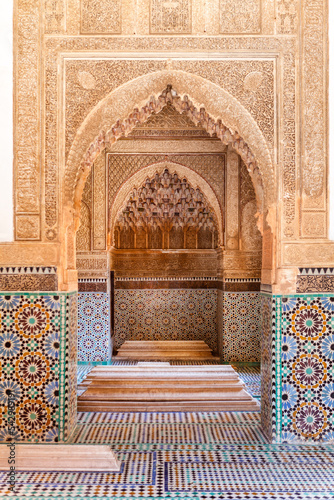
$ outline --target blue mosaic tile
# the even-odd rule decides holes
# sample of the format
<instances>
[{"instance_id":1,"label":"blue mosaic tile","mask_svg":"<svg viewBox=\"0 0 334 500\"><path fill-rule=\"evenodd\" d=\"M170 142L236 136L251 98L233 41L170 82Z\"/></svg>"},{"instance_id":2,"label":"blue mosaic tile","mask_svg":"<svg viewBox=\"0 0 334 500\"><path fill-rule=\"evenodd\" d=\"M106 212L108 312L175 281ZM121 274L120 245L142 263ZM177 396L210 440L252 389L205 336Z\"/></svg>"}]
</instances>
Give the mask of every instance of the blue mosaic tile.
<instances>
[{"instance_id":1,"label":"blue mosaic tile","mask_svg":"<svg viewBox=\"0 0 334 500\"><path fill-rule=\"evenodd\" d=\"M89 292L78 292L78 361L86 362L109 361L111 357L110 317L110 299L109 294L105 293Z\"/></svg>"}]
</instances>

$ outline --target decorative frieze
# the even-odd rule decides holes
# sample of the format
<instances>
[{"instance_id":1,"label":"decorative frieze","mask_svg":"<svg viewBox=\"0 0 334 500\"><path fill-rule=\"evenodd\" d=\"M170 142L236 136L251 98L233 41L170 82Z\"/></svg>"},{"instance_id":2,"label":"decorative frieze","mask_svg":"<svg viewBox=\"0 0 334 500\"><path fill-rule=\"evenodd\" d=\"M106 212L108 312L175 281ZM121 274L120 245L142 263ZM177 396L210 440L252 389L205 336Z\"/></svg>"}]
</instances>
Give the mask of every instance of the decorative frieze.
<instances>
[{"instance_id":1,"label":"decorative frieze","mask_svg":"<svg viewBox=\"0 0 334 500\"><path fill-rule=\"evenodd\" d=\"M108 291L108 282L106 278L80 278L82 279L78 279L78 291L81 292L96 292L107 293Z\"/></svg>"},{"instance_id":2,"label":"decorative frieze","mask_svg":"<svg viewBox=\"0 0 334 500\"><path fill-rule=\"evenodd\" d=\"M296 289L297 293L307 293L334 292L334 268L299 268L299 275L297 276Z\"/></svg>"},{"instance_id":3,"label":"decorative frieze","mask_svg":"<svg viewBox=\"0 0 334 500\"><path fill-rule=\"evenodd\" d=\"M58 287L57 267L0 267L0 291L57 291Z\"/></svg>"}]
</instances>

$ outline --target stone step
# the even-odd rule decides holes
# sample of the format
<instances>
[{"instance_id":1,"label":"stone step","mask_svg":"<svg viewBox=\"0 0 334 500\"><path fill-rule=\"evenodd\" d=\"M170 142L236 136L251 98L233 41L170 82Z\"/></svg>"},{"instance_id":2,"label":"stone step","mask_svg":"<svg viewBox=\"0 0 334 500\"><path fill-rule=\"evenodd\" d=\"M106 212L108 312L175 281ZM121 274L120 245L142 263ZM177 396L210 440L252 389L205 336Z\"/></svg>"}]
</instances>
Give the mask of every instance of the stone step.
<instances>
[{"instance_id":1,"label":"stone step","mask_svg":"<svg viewBox=\"0 0 334 500\"><path fill-rule=\"evenodd\" d=\"M133 391L129 390L125 392L115 390L111 391L93 388L95 389L91 391L88 389L83 395L79 397L79 401L83 400L88 401L145 401L143 402L154 401L158 402L161 401L202 401L213 400L222 402L226 400L229 401L250 401L253 399L243 390L236 391L230 388L222 392L220 389L203 391L199 390L196 391L188 389L178 393L172 390L161 389L142 391Z\"/></svg>"},{"instance_id":2,"label":"stone step","mask_svg":"<svg viewBox=\"0 0 334 500\"><path fill-rule=\"evenodd\" d=\"M129 346L140 348L145 348L149 343L153 347L166 347L173 345L176 349L180 347L187 347L191 348L193 346L202 346L210 349L208 345L204 341L200 340L192 340L178 341L170 340L166 341L162 340L152 340L148 341L142 340L126 340L122 345L122 347Z\"/></svg>"},{"instance_id":3,"label":"stone step","mask_svg":"<svg viewBox=\"0 0 334 500\"><path fill-rule=\"evenodd\" d=\"M166 380L170 379L175 380L176 375L180 379L199 380L208 381L218 379L222 381L235 380L239 379L237 374L233 369L229 370L188 369L188 367L175 369L169 368L163 368L159 370L155 367L151 369L148 367L143 368L129 367L125 369L114 366L107 369L93 369L81 384L82 385L87 385L93 380L97 382L97 380L103 381L116 379L125 380L140 380L161 379Z\"/></svg>"},{"instance_id":4,"label":"stone step","mask_svg":"<svg viewBox=\"0 0 334 500\"><path fill-rule=\"evenodd\" d=\"M129 401L124 401L120 402L114 401L78 401L78 412L157 412L161 411L170 412L183 412L206 411L237 411L256 412L260 410L259 403L254 399L250 401L244 401L224 400L223 402L215 400L183 402L173 401L161 401L143 402L137 401L133 402Z\"/></svg>"},{"instance_id":5,"label":"stone step","mask_svg":"<svg viewBox=\"0 0 334 500\"><path fill-rule=\"evenodd\" d=\"M151 366L143 366L135 365L127 366L123 365L99 366L93 368L90 372L88 376L92 374L109 374L118 373L122 374L129 373L149 373L153 371L157 373L192 373L211 374L218 373L223 375L226 374L236 373L232 367L224 365L206 365L202 366L190 365L182 365L157 367L155 363Z\"/></svg>"},{"instance_id":6,"label":"stone step","mask_svg":"<svg viewBox=\"0 0 334 500\"><path fill-rule=\"evenodd\" d=\"M162 359L169 360L188 360L195 359L204 361L213 360L219 360L219 357L213 357L211 348L203 341L126 341L121 346L116 357L116 360L158 360Z\"/></svg>"},{"instance_id":7,"label":"stone step","mask_svg":"<svg viewBox=\"0 0 334 500\"><path fill-rule=\"evenodd\" d=\"M171 377L163 377L163 373L161 376L143 376L139 379L138 377L124 377L120 379L116 377L99 377L91 378L82 382L79 386L79 388L87 388L93 385L95 386L108 387L151 387L149 386L155 387L155 385L159 383L159 387L166 386L177 387L200 386L207 387L208 385L215 386L226 387L230 385L233 386L239 385L244 387L244 383L237 377L220 377L214 376L210 378L208 377L203 378L199 377L180 376L177 381Z\"/></svg>"},{"instance_id":8,"label":"stone step","mask_svg":"<svg viewBox=\"0 0 334 500\"><path fill-rule=\"evenodd\" d=\"M9 471L8 459L11 451L15 456L15 471L45 471L98 472L116 472L120 471L120 465L115 456L110 446L106 445L77 445L47 444L16 444L10 449L8 445L0 445L0 470Z\"/></svg>"},{"instance_id":9,"label":"stone step","mask_svg":"<svg viewBox=\"0 0 334 500\"><path fill-rule=\"evenodd\" d=\"M189 366L164 366L159 369L155 364L150 365L124 367L114 366L102 366L96 367L91 371L86 379L79 387L78 411L160 411L160 409L168 411L194 411L194 407L200 411L221 411L257 411L259 407L258 402L245 390L245 386L231 366L211 366L207 367Z\"/></svg>"}]
</instances>

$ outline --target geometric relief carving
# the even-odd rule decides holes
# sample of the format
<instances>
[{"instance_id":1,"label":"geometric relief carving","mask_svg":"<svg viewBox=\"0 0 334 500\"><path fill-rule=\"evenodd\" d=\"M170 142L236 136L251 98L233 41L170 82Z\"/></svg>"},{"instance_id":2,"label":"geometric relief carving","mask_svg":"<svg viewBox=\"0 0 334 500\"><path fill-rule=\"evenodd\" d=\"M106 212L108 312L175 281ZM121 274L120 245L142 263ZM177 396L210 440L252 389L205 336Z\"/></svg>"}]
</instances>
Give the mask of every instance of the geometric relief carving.
<instances>
[{"instance_id":1,"label":"geometric relief carving","mask_svg":"<svg viewBox=\"0 0 334 500\"><path fill-rule=\"evenodd\" d=\"M106 241L106 169L105 162L106 158L105 153L101 153L94 164L93 171L93 239L94 250L101 250L105 249Z\"/></svg>"},{"instance_id":2,"label":"geometric relief carving","mask_svg":"<svg viewBox=\"0 0 334 500\"><path fill-rule=\"evenodd\" d=\"M220 33L261 33L261 0L220 0Z\"/></svg>"},{"instance_id":3,"label":"geometric relief carving","mask_svg":"<svg viewBox=\"0 0 334 500\"><path fill-rule=\"evenodd\" d=\"M303 212L302 217L302 236L307 237L312 237L325 238L326 236L327 218L327 214L323 212L318 213L312 212Z\"/></svg>"},{"instance_id":4,"label":"geometric relief carving","mask_svg":"<svg viewBox=\"0 0 334 500\"><path fill-rule=\"evenodd\" d=\"M277 0L277 32L280 34L292 34L296 32L297 24L297 0Z\"/></svg>"},{"instance_id":5,"label":"geometric relief carving","mask_svg":"<svg viewBox=\"0 0 334 500\"><path fill-rule=\"evenodd\" d=\"M151 0L150 31L152 33L191 33L191 0L166 1L164 0Z\"/></svg>"},{"instance_id":6,"label":"geometric relief carving","mask_svg":"<svg viewBox=\"0 0 334 500\"><path fill-rule=\"evenodd\" d=\"M15 44L15 52L16 64L14 65L16 98L14 155L15 161L15 204L16 213L38 213L40 208L40 201L39 190L40 184L38 130L39 122L38 77L40 30L39 16L40 0L32 0L28 2L20 2L16 17L16 28L20 36L20 42ZM21 223L21 230L20 239L26 239ZM36 230L34 236L27 239L36 239Z\"/></svg>"},{"instance_id":7,"label":"geometric relief carving","mask_svg":"<svg viewBox=\"0 0 334 500\"><path fill-rule=\"evenodd\" d=\"M16 215L16 240L40 240L40 219L39 215Z\"/></svg>"},{"instance_id":8,"label":"geometric relief carving","mask_svg":"<svg viewBox=\"0 0 334 500\"><path fill-rule=\"evenodd\" d=\"M194 189L185 178L181 179L176 173L172 174L166 168L162 174L156 173L152 179L147 178L144 184L139 188L134 188L127 202L118 217L115 232L115 248L156 248L156 243L160 244L158 248L172 249L193 248L215 248L217 244L217 224L214 212L199 188ZM188 232L195 232L195 245L188 242ZM159 242L159 235L163 236Z\"/></svg>"},{"instance_id":9,"label":"geometric relief carving","mask_svg":"<svg viewBox=\"0 0 334 500\"><path fill-rule=\"evenodd\" d=\"M90 211L87 205L82 201L80 212L80 224L78 230L76 234L76 249L79 251L90 251L91 247L91 216Z\"/></svg>"},{"instance_id":10,"label":"geometric relief carving","mask_svg":"<svg viewBox=\"0 0 334 500\"><path fill-rule=\"evenodd\" d=\"M227 248L232 249L238 249L239 243L239 156L234 152L229 150L227 154L226 171L226 187L227 185L226 194L226 240Z\"/></svg>"},{"instance_id":11,"label":"geometric relief carving","mask_svg":"<svg viewBox=\"0 0 334 500\"><path fill-rule=\"evenodd\" d=\"M62 33L65 28L65 7L64 0L45 0L45 9L44 13L45 25L45 33L50 34L55 34Z\"/></svg>"},{"instance_id":12,"label":"geometric relief carving","mask_svg":"<svg viewBox=\"0 0 334 500\"><path fill-rule=\"evenodd\" d=\"M304 107L303 120L303 144L305 149L303 165L303 189L306 196L303 200L304 207L313 208L311 199L307 201L307 197L316 198L323 195L326 164L326 111L325 106L327 82L326 77L326 66L323 62L326 56L325 52L326 34L324 28L326 24L325 18L326 12L322 0L304 1L303 14L303 46L302 85Z\"/></svg>"},{"instance_id":13,"label":"geometric relief carving","mask_svg":"<svg viewBox=\"0 0 334 500\"><path fill-rule=\"evenodd\" d=\"M106 33L117 34L121 33L121 12L122 4L121 0L107 0L103 1L99 0L81 0L81 33L97 34Z\"/></svg>"}]
</instances>

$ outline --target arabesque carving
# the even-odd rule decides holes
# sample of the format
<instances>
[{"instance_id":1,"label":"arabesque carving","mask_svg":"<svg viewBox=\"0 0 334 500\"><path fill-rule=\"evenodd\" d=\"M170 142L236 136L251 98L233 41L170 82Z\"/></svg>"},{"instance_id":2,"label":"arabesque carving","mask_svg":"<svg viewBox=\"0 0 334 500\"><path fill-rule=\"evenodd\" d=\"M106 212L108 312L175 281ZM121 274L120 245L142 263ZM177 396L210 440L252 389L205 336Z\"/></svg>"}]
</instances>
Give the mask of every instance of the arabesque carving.
<instances>
[{"instance_id":1,"label":"arabesque carving","mask_svg":"<svg viewBox=\"0 0 334 500\"><path fill-rule=\"evenodd\" d=\"M303 58L302 97L304 105L303 140L303 145L305 152L303 159L303 189L306 196L303 197L303 207L325 209L325 204L323 196L326 167L327 130L326 111L324 100L328 83L324 61L326 57L326 34L324 30L326 10L322 0L313 0L311 1L303 1L302 13L303 17Z\"/></svg>"},{"instance_id":2,"label":"arabesque carving","mask_svg":"<svg viewBox=\"0 0 334 500\"><path fill-rule=\"evenodd\" d=\"M106 247L106 232L107 224L106 220L107 200L106 189L107 187L106 156L103 152L97 159L94 165L93 176L93 246L94 250L104 250Z\"/></svg>"},{"instance_id":3,"label":"arabesque carving","mask_svg":"<svg viewBox=\"0 0 334 500\"><path fill-rule=\"evenodd\" d=\"M99 0L81 0L81 33L86 34L110 33L112 34L121 33L121 18L122 0L106 0L102 2Z\"/></svg>"},{"instance_id":4,"label":"arabesque carving","mask_svg":"<svg viewBox=\"0 0 334 500\"><path fill-rule=\"evenodd\" d=\"M65 101L66 117L66 154L67 154L76 133L90 111L112 90L123 84L144 74L169 68L184 71L201 76L222 87L233 96L248 110L259 126L273 156L275 150L274 139L275 110L274 99L274 85L275 73L273 60L246 59L226 60L217 61L213 59L200 61L151 59L137 60L103 58L102 60L66 58L66 97ZM280 39L266 38L256 40L244 38L242 44L240 39L218 38L214 38L198 43L197 39L180 38L177 45L175 38L171 37L163 41L159 38L151 38L149 45L145 37L138 45L135 38L124 37L120 45L120 38L103 37L87 39L85 44L81 38L60 38L48 39L46 43L48 50L46 60L47 89L46 110L46 135L45 167L47 173L58 162L55 130L57 126L56 120L57 112L57 67L54 54L64 51L106 50L108 54L120 51L150 50L151 47L158 50L189 49L226 51L237 49L243 49L245 45L252 51L265 50L283 50L294 53L294 42L290 40L280 44ZM45 199L47 226L46 234L49 239L56 239L57 213L57 197ZM240 81L255 72L262 72L263 80L256 90L248 91ZM49 175L47 192L55 193L55 178ZM243 111L238 110L237 115L242 117ZM84 84L77 85L79 77ZM293 92L294 84L289 90L289 95ZM189 92L189 88L184 88L183 93ZM207 89L206 95L213 93ZM137 94L143 90L139 87ZM115 115L115 121L120 117ZM147 95L141 99L147 99ZM199 98L200 104L203 98ZM193 83L189 82L191 88Z\"/></svg>"},{"instance_id":5,"label":"arabesque carving","mask_svg":"<svg viewBox=\"0 0 334 500\"><path fill-rule=\"evenodd\" d=\"M79 228L76 234L76 251L91 251L91 213L88 207L85 202L82 202L80 212L80 223Z\"/></svg>"},{"instance_id":6,"label":"arabesque carving","mask_svg":"<svg viewBox=\"0 0 334 500\"><path fill-rule=\"evenodd\" d=\"M118 120L112 128L107 132L101 131L84 155L80 169L77 173L76 189L74 199L79 202L85 179L89 172L96 158L105 147L110 147L113 142L124 135L126 135L135 127L138 122L143 122L154 112L159 112L169 101L181 113L186 113L196 124L201 123L202 127L210 133L210 135L216 134L219 139L225 144L231 144L236 152L242 157L253 178L257 193L257 200L260 207L262 206L263 196L263 191L261 175L261 165L264 153L266 160L266 167L263 173L270 181L266 191L267 199L273 194L271 190L273 186L272 172L268 172L268 162L271 162L269 153L266 147L261 147L258 143L253 145L254 152L259 152L260 156L258 164L253 153L246 142L239 134L231 128L227 128L220 119L214 120L204 108L199 109L191 102L186 95L182 100L175 91L169 86L158 98L152 97L148 103L140 109L136 109L122 122ZM71 184L69 177L73 164L78 156L77 149L74 142L69 158L67 173L65 180L65 193L68 200L73 199L73 193L69 187ZM256 130L253 122L252 136ZM260 135L262 145L264 145L263 140ZM152 75L150 80L152 83ZM223 92L220 88L219 92Z\"/></svg>"},{"instance_id":7,"label":"arabesque carving","mask_svg":"<svg viewBox=\"0 0 334 500\"><path fill-rule=\"evenodd\" d=\"M262 239L261 234L257 226L257 214L256 199L253 185L248 172L243 162L240 167L240 210L241 248L245 251L256 251L260 253L262 252Z\"/></svg>"},{"instance_id":8,"label":"arabesque carving","mask_svg":"<svg viewBox=\"0 0 334 500\"><path fill-rule=\"evenodd\" d=\"M38 76L39 72L40 28L40 0L32 0L28 2L19 0L17 8L16 24L20 39L20 43L16 45L16 56L14 69L16 89L16 99L20 104L16 109L16 122L14 150L15 168L16 173L15 180L15 211L21 215L28 214L25 219L28 223L24 223L24 218L16 222L16 239L38 239L37 232L37 222L32 222L31 213L39 214L40 208L40 174L38 137L39 129L39 89Z\"/></svg>"},{"instance_id":9,"label":"arabesque carving","mask_svg":"<svg viewBox=\"0 0 334 500\"><path fill-rule=\"evenodd\" d=\"M220 33L231 33L235 34L240 33L261 33L261 0L220 0Z\"/></svg>"},{"instance_id":10,"label":"arabesque carving","mask_svg":"<svg viewBox=\"0 0 334 500\"><path fill-rule=\"evenodd\" d=\"M66 7L65 4L65 0L45 0L44 8L45 26L45 33L50 34L59 34L65 32L65 11Z\"/></svg>"},{"instance_id":11,"label":"arabesque carving","mask_svg":"<svg viewBox=\"0 0 334 500\"><path fill-rule=\"evenodd\" d=\"M277 14L277 32L281 34L291 34L295 33L297 28L298 10L298 0L277 0L276 4Z\"/></svg>"},{"instance_id":12,"label":"arabesque carving","mask_svg":"<svg viewBox=\"0 0 334 500\"><path fill-rule=\"evenodd\" d=\"M66 116L66 154L67 156L77 131L89 113L112 91L123 84L142 76L153 72L165 70L169 67L174 70L184 71L204 78L219 86L234 97L246 108L257 123L273 155L275 144L275 64L273 59L268 60L248 59L199 60L187 59L181 61L173 60L169 63L165 60L151 58L142 60L112 59L96 60L67 59L65 63L66 77L66 100L65 104ZM172 110L168 109L161 112L169 114L169 122L177 122L176 111L172 116ZM182 121L188 120L187 128L190 132L190 119L183 115ZM180 94L187 94L190 90L180 88ZM147 95L143 98L146 102L152 93L148 91ZM196 128L193 122L191 128ZM141 130L145 124L140 124ZM47 74L52 70L51 65ZM158 92L165 88L161 87ZM199 104L203 104L199 99ZM137 105L136 101L133 106Z\"/></svg>"},{"instance_id":13,"label":"arabesque carving","mask_svg":"<svg viewBox=\"0 0 334 500\"><path fill-rule=\"evenodd\" d=\"M227 153L226 170L226 247L229 249L239 249L239 158L237 154L229 149Z\"/></svg>"},{"instance_id":14,"label":"arabesque carving","mask_svg":"<svg viewBox=\"0 0 334 500\"><path fill-rule=\"evenodd\" d=\"M152 34L164 33L172 33L174 34L191 33L191 0L166 1L164 0L151 0L150 31Z\"/></svg>"}]
</instances>

